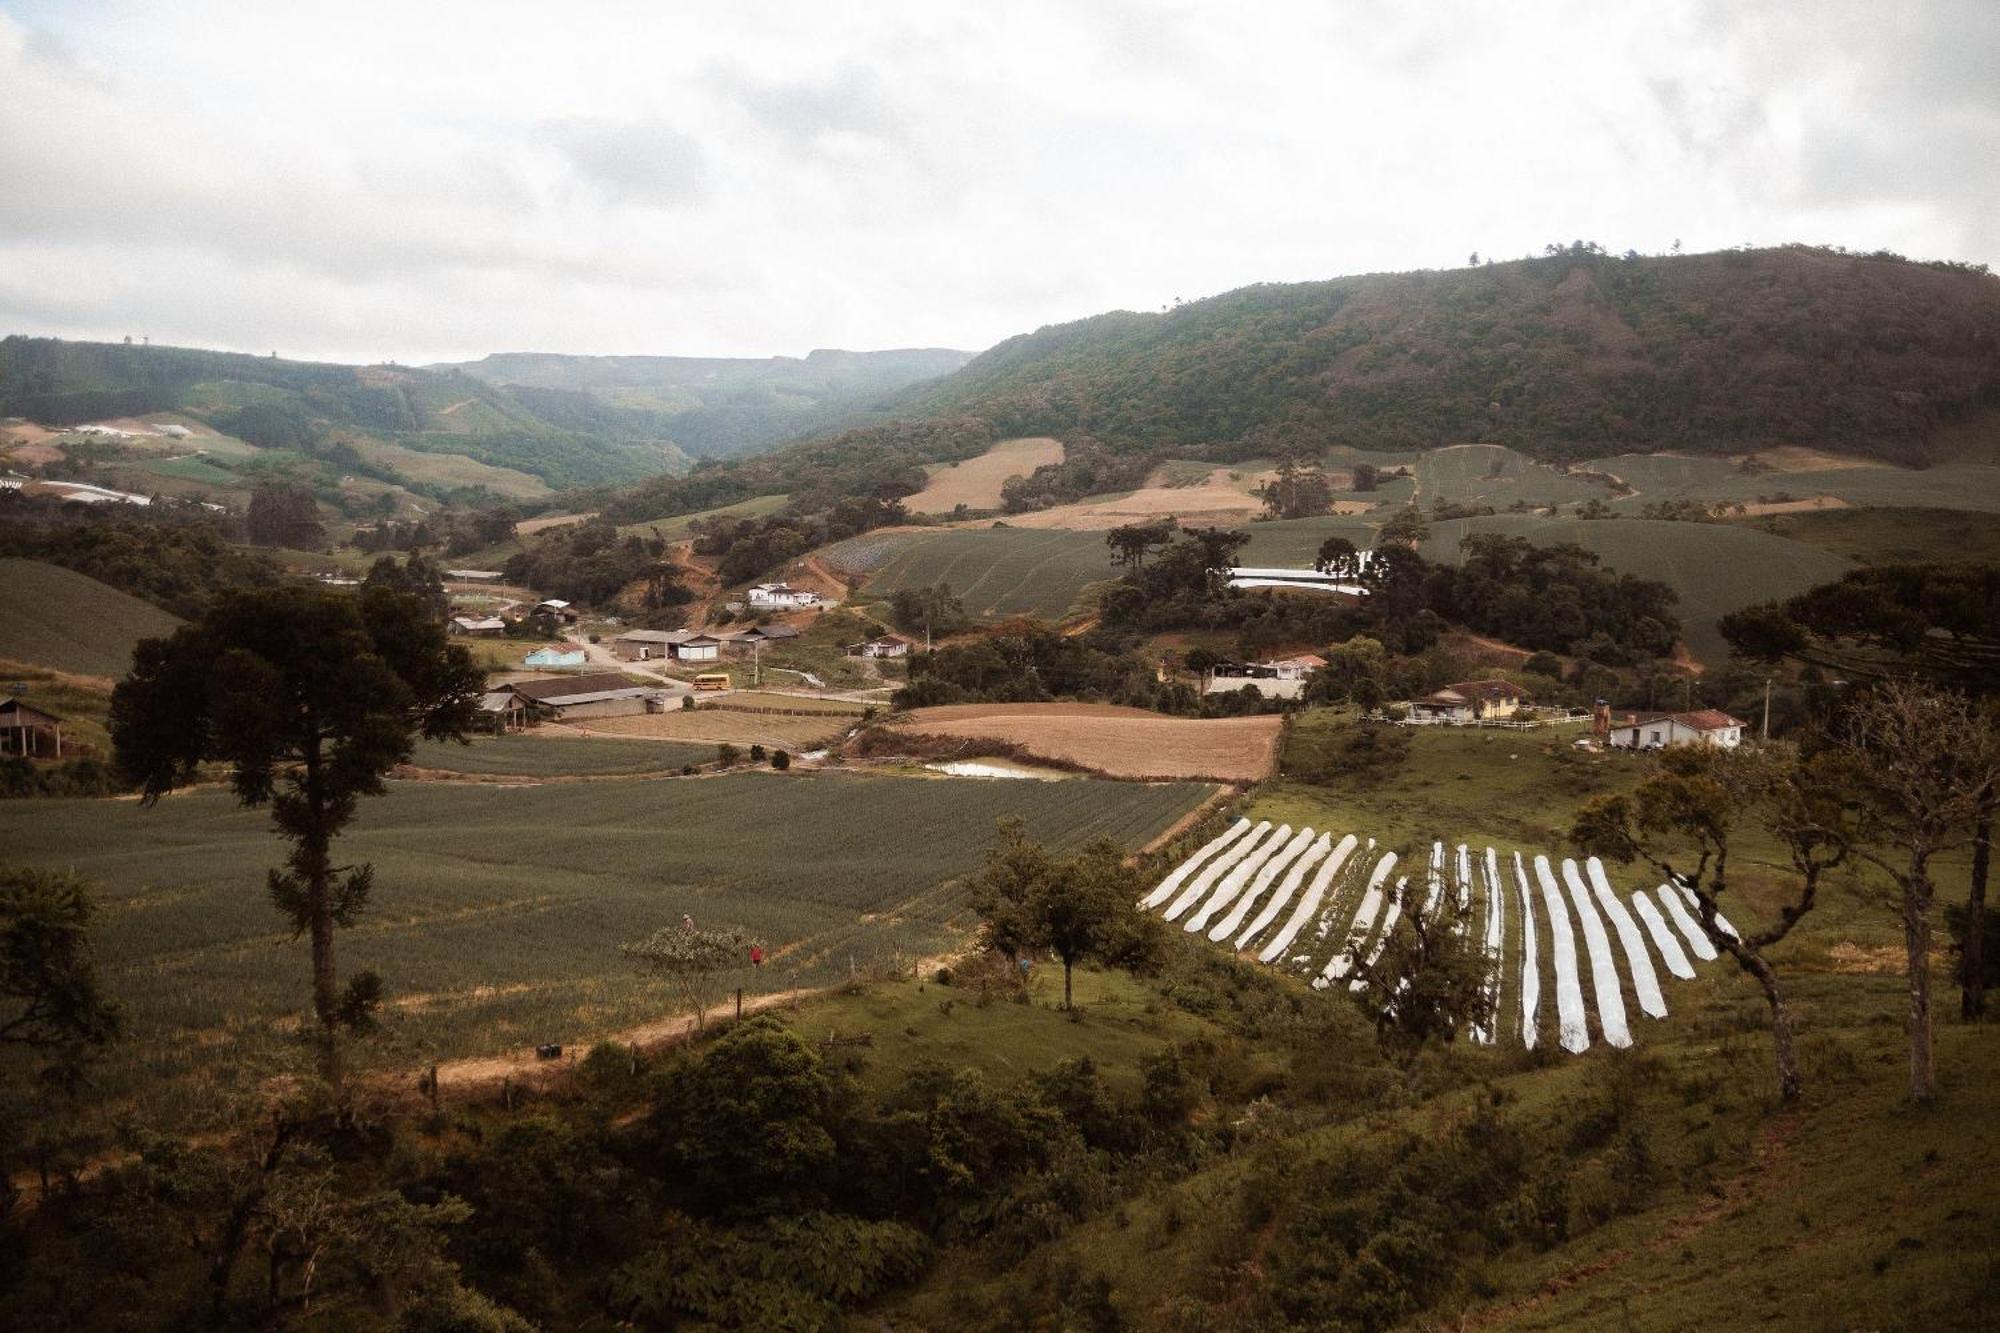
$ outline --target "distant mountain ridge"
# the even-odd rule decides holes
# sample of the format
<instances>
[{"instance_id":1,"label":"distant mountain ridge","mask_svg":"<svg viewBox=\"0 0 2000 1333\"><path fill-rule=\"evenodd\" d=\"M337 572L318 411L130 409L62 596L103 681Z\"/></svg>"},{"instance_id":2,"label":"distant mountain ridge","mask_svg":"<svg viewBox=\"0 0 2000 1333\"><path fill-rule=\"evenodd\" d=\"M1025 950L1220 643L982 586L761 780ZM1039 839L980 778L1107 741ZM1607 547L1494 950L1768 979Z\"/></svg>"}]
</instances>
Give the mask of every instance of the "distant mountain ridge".
<instances>
[{"instance_id":1,"label":"distant mountain ridge","mask_svg":"<svg viewBox=\"0 0 2000 1333\"><path fill-rule=\"evenodd\" d=\"M472 362L435 364L427 369L466 374L536 404L547 393L582 394L609 411L646 423L695 457L721 457L757 452L793 438L872 419L890 394L962 368L975 354L951 349L921 348L861 352L818 348L804 357L731 358L640 355L592 356L551 353L496 353Z\"/></svg>"}]
</instances>

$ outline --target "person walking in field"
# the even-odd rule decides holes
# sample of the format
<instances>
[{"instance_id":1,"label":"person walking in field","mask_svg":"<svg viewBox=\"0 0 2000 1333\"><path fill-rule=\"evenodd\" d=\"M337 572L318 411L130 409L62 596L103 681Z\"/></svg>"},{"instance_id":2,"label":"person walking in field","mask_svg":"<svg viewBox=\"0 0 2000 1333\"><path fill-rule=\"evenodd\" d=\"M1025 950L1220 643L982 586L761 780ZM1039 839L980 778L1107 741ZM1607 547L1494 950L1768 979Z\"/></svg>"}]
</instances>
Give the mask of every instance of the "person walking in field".
<instances>
[{"instance_id":1,"label":"person walking in field","mask_svg":"<svg viewBox=\"0 0 2000 1333\"><path fill-rule=\"evenodd\" d=\"M750 961L754 967L761 967L764 960L764 953L761 945L752 944L750 951Z\"/></svg>"},{"instance_id":2,"label":"person walking in field","mask_svg":"<svg viewBox=\"0 0 2000 1333\"><path fill-rule=\"evenodd\" d=\"M692 934L695 930L695 924L690 914L683 914L681 929L684 933Z\"/></svg>"}]
</instances>

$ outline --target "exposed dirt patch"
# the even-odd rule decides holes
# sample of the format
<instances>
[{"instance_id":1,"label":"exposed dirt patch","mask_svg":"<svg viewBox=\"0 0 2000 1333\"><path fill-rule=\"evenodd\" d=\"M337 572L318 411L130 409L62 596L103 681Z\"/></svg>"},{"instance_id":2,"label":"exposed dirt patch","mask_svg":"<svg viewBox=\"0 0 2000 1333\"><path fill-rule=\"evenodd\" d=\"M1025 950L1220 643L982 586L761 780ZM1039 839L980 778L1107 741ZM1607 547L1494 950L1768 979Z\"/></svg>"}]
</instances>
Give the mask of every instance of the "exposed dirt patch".
<instances>
[{"instance_id":1,"label":"exposed dirt patch","mask_svg":"<svg viewBox=\"0 0 2000 1333\"><path fill-rule=\"evenodd\" d=\"M524 537L549 529L581 522L596 517L595 511L581 513L569 514L546 515L519 521L515 527L516 535Z\"/></svg>"},{"instance_id":2,"label":"exposed dirt patch","mask_svg":"<svg viewBox=\"0 0 2000 1333\"><path fill-rule=\"evenodd\" d=\"M1753 516L1852 508L1851 504L1841 497L1830 495L1820 495L1811 498L1786 501L1756 502L1744 504L1742 511L1744 516Z\"/></svg>"},{"instance_id":3,"label":"exposed dirt patch","mask_svg":"<svg viewBox=\"0 0 2000 1333\"><path fill-rule=\"evenodd\" d=\"M1135 708L1088 704L973 704L917 709L897 728L906 734L996 741L1017 747L1021 755L1128 779L1254 781L1269 775L1276 761L1281 719L1271 715L1229 719L1193 719L1169 717Z\"/></svg>"},{"instance_id":4,"label":"exposed dirt patch","mask_svg":"<svg viewBox=\"0 0 2000 1333\"><path fill-rule=\"evenodd\" d=\"M1889 466L1876 460L1831 453L1805 446L1778 446L1748 456L1767 470L1774 472L1798 472L1878 468Z\"/></svg>"},{"instance_id":5,"label":"exposed dirt patch","mask_svg":"<svg viewBox=\"0 0 2000 1333\"><path fill-rule=\"evenodd\" d=\"M1893 946L1866 947L1850 941L1843 941L1830 947L1826 954L1831 971L1843 974L1868 974L1895 975L1904 971L1906 960L1902 950Z\"/></svg>"},{"instance_id":6,"label":"exposed dirt patch","mask_svg":"<svg viewBox=\"0 0 2000 1333\"><path fill-rule=\"evenodd\" d=\"M1001 441L978 457L941 468L931 475L924 489L904 499L905 507L912 513L950 513L959 503L973 509L997 509L1001 504L1001 485L1011 477L1030 475L1039 466L1063 462L1065 447L1053 438L1038 437Z\"/></svg>"},{"instance_id":7,"label":"exposed dirt patch","mask_svg":"<svg viewBox=\"0 0 2000 1333\"><path fill-rule=\"evenodd\" d=\"M1229 468L1217 468L1200 484L1177 486L1148 486L1128 494L1080 501L1005 518L1008 526L1031 529L1059 529L1098 531L1173 515L1179 517L1183 524L1236 523L1263 511L1263 503L1243 488L1245 484L1231 481Z\"/></svg>"}]
</instances>

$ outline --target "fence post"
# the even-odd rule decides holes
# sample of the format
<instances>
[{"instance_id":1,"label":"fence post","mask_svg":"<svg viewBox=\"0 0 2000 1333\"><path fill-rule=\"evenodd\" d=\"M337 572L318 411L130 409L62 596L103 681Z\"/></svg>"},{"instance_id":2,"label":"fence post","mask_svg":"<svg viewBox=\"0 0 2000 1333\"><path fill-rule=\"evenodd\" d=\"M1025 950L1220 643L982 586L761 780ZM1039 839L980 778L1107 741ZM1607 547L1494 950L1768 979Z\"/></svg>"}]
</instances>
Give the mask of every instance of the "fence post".
<instances>
[{"instance_id":1,"label":"fence post","mask_svg":"<svg viewBox=\"0 0 2000 1333\"><path fill-rule=\"evenodd\" d=\"M438 1065L434 1062L430 1065L429 1074L429 1091L434 1114L441 1113L441 1108Z\"/></svg>"},{"instance_id":2,"label":"fence post","mask_svg":"<svg viewBox=\"0 0 2000 1333\"><path fill-rule=\"evenodd\" d=\"M742 1017L743 1001L743 988L737 987L735 994L735 1020L740 1023Z\"/></svg>"}]
</instances>

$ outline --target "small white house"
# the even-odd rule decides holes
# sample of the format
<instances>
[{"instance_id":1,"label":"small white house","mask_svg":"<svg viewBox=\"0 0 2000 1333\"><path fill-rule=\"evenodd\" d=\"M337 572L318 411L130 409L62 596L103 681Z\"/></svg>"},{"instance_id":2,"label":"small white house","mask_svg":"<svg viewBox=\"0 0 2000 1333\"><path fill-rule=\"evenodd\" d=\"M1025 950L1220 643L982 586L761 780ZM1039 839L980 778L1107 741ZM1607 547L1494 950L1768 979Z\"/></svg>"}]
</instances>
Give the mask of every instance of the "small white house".
<instances>
[{"instance_id":1,"label":"small white house","mask_svg":"<svg viewBox=\"0 0 2000 1333\"><path fill-rule=\"evenodd\" d=\"M818 593L810 590L795 588L783 582L756 585L748 590L748 604L754 608L791 609L820 606L822 599Z\"/></svg>"},{"instance_id":2,"label":"small white house","mask_svg":"<svg viewBox=\"0 0 2000 1333\"><path fill-rule=\"evenodd\" d=\"M844 655L864 658L889 659L906 657L911 649L911 641L899 635L891 634L879 638L847 646L844 650Z\"/></svg>"},{"instance_id":3,"label":"small white house","mask_svg":"<svg viewBox=\"0 0 2000 1333\"><path fill-rule=\"evenodd\" d=\"M1611 748L1640 749L1658 749L1681 745L1702 744L1735 749L1741 742L1744 722L1718 710L1706 709L1687 712L1630 714L1612 723L1605 742Z\"/></svg>"},{"instance_id":4,"label":"small white house","mask_svg":"<svg viewBox=\"0 0 2000 1333\"><path fill-rule=\"evenodd\" d=\"M495 616L476 616L461 615L452 617L450 627L453 632L470 636L492 637L504 634L507 627L505 621Z\"/></svg>"},{"instance_id":5,"label":"small white house","mask_svg":"<svg viewBox=\"0 0 2000 1333\"><path fill-rule=\"evenodd\" d=\"M572 648L565 645L546 645L528 654L524 659L524 665L533 668L571 668L584 666L586 662L586 652L580 648Z\"/></svg>"}]
</instances>

